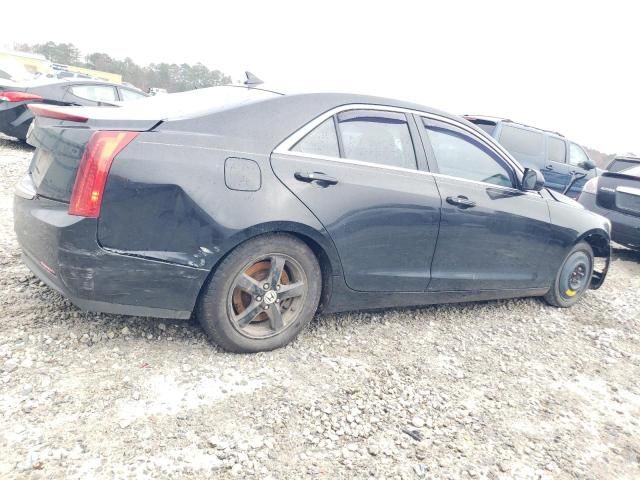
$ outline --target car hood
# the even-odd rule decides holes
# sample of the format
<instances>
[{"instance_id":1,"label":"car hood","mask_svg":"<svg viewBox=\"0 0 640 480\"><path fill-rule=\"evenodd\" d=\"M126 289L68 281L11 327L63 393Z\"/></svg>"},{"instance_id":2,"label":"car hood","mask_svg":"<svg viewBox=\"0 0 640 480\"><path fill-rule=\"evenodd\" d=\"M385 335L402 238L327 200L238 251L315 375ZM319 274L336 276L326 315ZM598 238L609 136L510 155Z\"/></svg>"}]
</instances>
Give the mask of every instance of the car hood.
<instances>
[{"instance_id":1,"label":"car hood","mask_svg":"<svg viewBox=\"0 0 640 480\"><path fill-rule=\"evenodd\" d=\"M555 201L568 205L573 206L577 208L584 209L582 205L575 200L565 195L559 193L553 190L547 189L547 191Z\"/></svg>"}]
</instances>

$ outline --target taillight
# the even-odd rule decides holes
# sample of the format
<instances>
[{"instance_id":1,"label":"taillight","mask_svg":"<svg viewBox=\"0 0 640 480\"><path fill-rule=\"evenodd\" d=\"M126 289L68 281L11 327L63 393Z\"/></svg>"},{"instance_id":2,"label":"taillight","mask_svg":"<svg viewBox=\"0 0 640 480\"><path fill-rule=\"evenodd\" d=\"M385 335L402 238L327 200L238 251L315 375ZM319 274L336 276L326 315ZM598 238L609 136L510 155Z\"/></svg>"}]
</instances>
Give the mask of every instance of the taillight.
<instances>
[{"instance_id":1,"label":"taillight","mask_svg":"<svg viewBox=\"0 0 640 480\"><path fill-rule=\"evenodd\" d=\"M95 218L99 217L103 194L111 164L120 151L134 139L139 134L135 132L108 131L98 131L93 134L86 147L80 163L70 201L69 214Z\"/></svg>"},{"instance_id":2,"label":"taillight","mask_svg":"<svg viewBox=\"0 0 640 480\"><path fill-rule=\"evenodd\" d=\"M31 104L27 106L34 114L38 116L61 120L68 121L83 123L88 122L88 117L78 115L69 113L65 111L58 110L54 107L55 108L43 105ZM75 106L70 108L76 108Z\"/></svg>"},{"instance_id":3,"label":"taillight","mask_svg":"<svg viewBox=\"0 0 640 480\"><path fill-rule=\"evenodd\" d=\"M582 192L586 193L595 194L597 193L598 183L598 177L594 177L584 184Z\"/></svg>"},{"instance_id":4,"label":"taillight","mask_svg":"<svg viewBox=\"0 0 640 480\"><path fill-rule=\"evenodd\" d=\"M24 92L6 91L2 91L0 94L0 101L13 102L17 102L39 100L44 99L41 96Z\"/></svg>"}]
</instances>

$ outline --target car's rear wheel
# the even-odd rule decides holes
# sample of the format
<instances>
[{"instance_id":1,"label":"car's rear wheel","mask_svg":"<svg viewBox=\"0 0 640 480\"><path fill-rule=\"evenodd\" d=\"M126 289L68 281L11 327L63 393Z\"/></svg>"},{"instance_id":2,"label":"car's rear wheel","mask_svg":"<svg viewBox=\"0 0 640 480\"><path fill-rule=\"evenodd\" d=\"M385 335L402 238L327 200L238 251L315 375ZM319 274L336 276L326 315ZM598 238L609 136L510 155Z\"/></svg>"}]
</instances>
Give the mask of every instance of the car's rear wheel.
<instances>
[{"instance_id":1,"label":"car's rear wheel","mask_svg":"<svg viewBox=\"0 0 640 480\"><path fill-rule=\"evenodd\" d=\"M309 324L318 306L322 283L320 266L312 250L297 238L287 234L268 234L251 239L237 247L222 261L205 287L199 301L197 313L202 326L213 341L226 350L246 353L270 350L286 345L293 339Z\"/></svg>"},{"instance_id":2,"label":"car's rear wheel","mask_svg":"<svg viewBox=\"0 0 640 480\"><path fill-rule=\"evenodd\" d=\"M547 302L554 306L565 308L574 305L584 294L589 287L593 273L594 257L592 249L588 243L584 242L579 242L572 249L565 258L559 269L553 284L549 291L544 297Z\"/></svg>"}]
</instances>

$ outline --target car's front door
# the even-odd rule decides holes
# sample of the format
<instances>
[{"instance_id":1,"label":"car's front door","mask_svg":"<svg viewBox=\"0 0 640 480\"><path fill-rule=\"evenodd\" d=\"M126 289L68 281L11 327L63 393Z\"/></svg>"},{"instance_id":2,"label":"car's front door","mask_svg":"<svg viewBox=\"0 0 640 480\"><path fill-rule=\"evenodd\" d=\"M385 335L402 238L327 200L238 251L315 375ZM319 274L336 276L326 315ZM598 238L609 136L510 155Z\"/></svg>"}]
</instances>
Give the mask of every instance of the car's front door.
<instances>
[{"instance_id":1,"label":"car's front door","mask_svg":"<svg viewBox=\"0 0 640 480\"><path fill-rule=\"evenodd\" d=\"M430 276L430 267L438 233L441 201L433 176L418 170L417 161L426 165L423 150L414 148L419 134L412 118L400 112L363 109L351 109L316 121L310 133L302 132L282 145L272 154L271 161L275 174L316 216L328 231L336 246L342 263L346 284L352 289L360 291L416 292L426 290Z\"/></svg>"},{"instance_id":2,"label":"car's front door","mask_svg":"<svg viewBox=\"0 0 640 480\"><path fill-rule=\"evenodd\" d=\"M589 179L594 177L596 173L595 169L589 170L583 168L586 162L591 161L585 151L578 145L572 142L569 145L569 172L570 174L574 172L579 175L585 175L576 182L567 194L567 195L573 198L578 197L581 192L584 185Z\"/></svg>"},{"instance_id":3,"label":"car's front door","mask_svg":"<svg viewBox=\"0 0 640 480\"><path fill-rule=\"evenodd\" d=\"M436 182L443 200L441 224L431 272L430 291L462 291L504 289L521 289L543 287L550 283L551 268L544 259L550 237L549 213L545 200L536 192L524 192L516 188L519 174L512 165L485 140L465 127L449 122L420 117L425 143L428 148L429 161L434 163L432 170L437 169Z\"/></svg>"}]
</instances>

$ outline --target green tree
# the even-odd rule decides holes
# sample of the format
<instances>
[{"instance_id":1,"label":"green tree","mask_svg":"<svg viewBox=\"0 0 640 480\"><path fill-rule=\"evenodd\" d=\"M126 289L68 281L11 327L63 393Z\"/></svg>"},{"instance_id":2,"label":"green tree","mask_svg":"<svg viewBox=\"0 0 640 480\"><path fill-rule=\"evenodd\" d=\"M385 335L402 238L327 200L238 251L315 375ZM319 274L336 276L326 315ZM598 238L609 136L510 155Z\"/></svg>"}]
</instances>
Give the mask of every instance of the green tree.
<instances>
[{"instance_id":1,"label":"green tree","mask_svg":"<svg viewBox=\"0 0 640 480\"><path fill-rule=\"evenodd\" d=\"M50 42L42 44L13 44L16 50L38 53L43 55L53 62L93 69L122 75L123 81L138 87L145 91L152 87L165 89L169 92L177 92L231 83L232 78L218 70L211 70L201 62L193 65L184 63L179 65L165 63L151 64L147 66L140 66L127 56L124 60L115 59L105 52L90 53L84 57L84 63L80 59L79 50L72 44Z\"/></svg>"},{"instance_id":2,"label":"green tree","mask_svg":"<svg viewBox=\"0 0 640 480\"><path fill-rule=\"evenodd\" d=\"M35 53L43 55L51 62L72 65L78 64L80 57L80 52L72 43L57 43L50 41L43 44L28 45L26 44L19 44L14 47L18 50Z\"/></svg>"}]
</instances>

